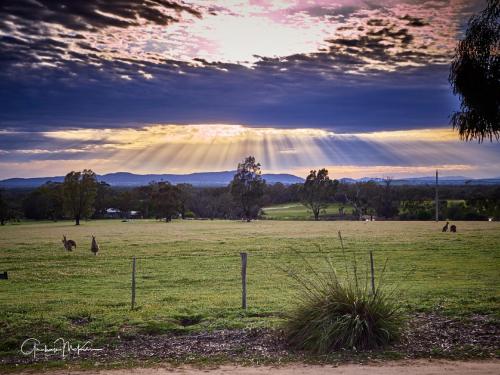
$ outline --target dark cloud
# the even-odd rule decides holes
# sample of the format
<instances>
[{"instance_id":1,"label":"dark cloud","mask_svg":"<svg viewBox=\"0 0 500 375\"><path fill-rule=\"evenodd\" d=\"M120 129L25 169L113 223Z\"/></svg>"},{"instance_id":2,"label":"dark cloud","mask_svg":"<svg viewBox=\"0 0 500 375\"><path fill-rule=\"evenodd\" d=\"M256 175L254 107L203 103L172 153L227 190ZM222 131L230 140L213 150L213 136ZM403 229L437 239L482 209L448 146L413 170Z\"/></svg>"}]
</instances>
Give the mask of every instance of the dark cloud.
<instances>
[{"instance_id":1,"label":"dark cloud","mask_svg":"<svg viewBox=\"0 0 500 375\"><path fill-rule=\"evenodd\" d=\"M166 25L176 21L182 12L187 12L200 17L199 11L185 4L173 1L163 0L86 0L82 1L66 0L3 0L0 5L0 16L4 24L8 21L21 21L26 24L44 22L58 24L74 31L103 28L111 26L118 27L127 27L139 24L139 19L143 19L159 25ZM172 10L176 15L167 14L164 10Z\"/></svg>"},{"instance_id":2,"label":"dark cloud","mask_svg":"<svg viewBox=\"0 0 500 375\"><path fill-rule=\"evenodd\" d=\"M139 20L155 25L168 25L181 19L184 13L198 17L215 12L233 14L230 10L215 5L202 9L176 1L156 0L136 1L128 0L110 1L102 0L80 1L50 1L6 0L0 4L0 30L4 31L0 39L0 71L9 76L29 73L25 69L33 69L35 77L40 75L39 69L45 67L71 72L72 64L92 65L99 69L118 67L122 61L129 66L116 71L110 69L109 74L127 75L126 69L133 74L149 55L148 63L154 54L147 51L141 56L121 54L119 49L138 48L134 46L117 47L110 50L103 47L103 40L97 42L92 34L100 30L113 27L124 29L141 24ZM320 70L330 67L330 74L355 68L366 73L373 69L366 59L374 59L380 64L375 70L380 70L381 63L396 69L403 58L405 63L419 64L449 59L450 49L442 48L440 52L426 48L424 44L416 44L413 30L428 24L422 18L409 14L399 17L381 4L359 4L333 7L317 6L302 8L292 8L290 12L305 12L314 17L330 17L341 34L327 40L331 45L312 54L297 54L277 59L261 58L260 67L283 64L280 68L289 69L287 62L292 61L295 67L314 69L317 62ZM203 62L203 66L227 69L222 63L208 62L200 58L193 58L193 62ZM155 63L165 65L162 69L170 71L172 61L164 61L164 57L154 56ZM407 53L387 53L392 48L403 48ZM375 16L369 17L365 10L371 10ZM419 51L428 56L420 57ZM58 30L55 25L65 27ZM112 60L117 64L108 64ZM429 3L429 7L436 6Z\"/></svg>"},{"instance_id":3,"label":"dark cloud","mask_svg":"<svg viewBox=\"0 0 500 375\"><path fill-rule=\"evenodd\" d=\"M413 69L368 81L333 78L327 79L317 71L323 63L325 72L331 61L316 62L315 69L307 68L307 63L292 59L286 63L290 70L282 72L272 63L252 69L239 67L225 71L207 67L202 70L184 65L185 74L179 75L158 66L147 66L142 68L156 76L162 76L161 81L141 79L134 76L131 81L96 73L92 68L88 73L80 67L75 81L80 76L86 77L79 83L64 84L48 78L41 83L20 85L18 80L0 82L1 107L0 122L4 128L28 129L33 128L90 128L140 126L145 123L169 122L174 123L231 123L257 125L312 127L326 127L341 131L358 131L443 125L456 104L447 85L445 67Z\"/></svg>"},{"instance_id":4,"label":"dark cloud","mask_svg":"<svg viewBox=\"0 0 500 375\"><path fill-rule=\"evenodd\" d=\"M59 138L59 139L51 137L42 132L35 130L31 127L32 131L24 131L0 132L0 151L12 153L20 150L22 155L24 151L39 150L42 155L48 154L52 155L67 150L84 152L96 146L99 146L114 142L110 140L105 141L101 140L70 140ZM3 155L0 159L5 159Z\"/></svg>"},{"instance_id":5,"label":"dark cloud","mask_svg":"<svg viewBox=\"0 0 500 375\"><path fill-rule=\"evenodd\" d=\"M34 76L38 76L40 68L47 67L69 70L70 60L86 65L94 64L96 66L107 60L95 54L102 51L90 45L83 33L94 33L110 27L127 28L145 23L157 25L168 25L179 21L185 13L201 18L201 14L196 8L179 1L157 0L119 0L115 1L101 0L86 0L82 1L64 0L3 0L0 4L0 49L0 73L10 75L19 73L26 74L25 68L35 69ZM73 43L79 47L80 51L74 51Z\"/></svg>"},{"instance_id":6,"label":"dark cloud","mask_svg":"<svg viewBox=\"0 0 500 375\"><path fill-rule=\"evenodd\" d=\"M428 25L429 23L424 21L423 19L417 17L413 17L409 15L405 15L405 16L400 19L402 19L408 21L408 24L406 25L413 27L420 27Z\"/></svg>"},{"instance_id":7,"label":"dark cloud","mask_svg":"<svg viewBox=\"0 0 500 375\"><path fill-rule=\"evenodd\" d=\"M300 11L306 11L309 15L317 17L332 16L347 16L353 13L360 8L356 6L344 5L346 6L330 7L318 6L308 7L305 9L300 9Z\"/></svg>"},{"instance_id":8,"label":"dark cloud","mask_svg":"<svg viewBox=\"0 0 500 375\"><path fill-rule=\"evenodd\" d=\"M447 51L416 43L426 18L408 13L397 16L382 6L311 7L297 10L319 17L331 17L339 22L338 35L327 40L323 48L313 53L300 53L279 57L261 56L251 68L236 64L195 58L191 61L178 61L161 57L146 59L126 54L111 58L85 33L112 27L126 29L136 25L139 17L152 24L167 25L181 19L184 14L199 16L201 11L182 2L164 1L14 1L6 0L0 4L0 27L4 33L0 40L0 128L31 129L140 126L150 122L206 123L220 122L283 126L328 127L341 130L369 130L444 125L456 105L447 83ZM208 12L229 14L230 10L213 5ZM62 25L67 31L49 29L47 23Z\"/></svg>"},{"instance_id":9,"label":"dark cloud","mask_svg":"<svg viewBox=\"0 0 500 375\"><path fill-rule=\"evenodd\" d=\"M385 19L370 19L367 21L367 25L370 26L385 26L389 25L389 21Z\"/></svg>"}]
</instances>

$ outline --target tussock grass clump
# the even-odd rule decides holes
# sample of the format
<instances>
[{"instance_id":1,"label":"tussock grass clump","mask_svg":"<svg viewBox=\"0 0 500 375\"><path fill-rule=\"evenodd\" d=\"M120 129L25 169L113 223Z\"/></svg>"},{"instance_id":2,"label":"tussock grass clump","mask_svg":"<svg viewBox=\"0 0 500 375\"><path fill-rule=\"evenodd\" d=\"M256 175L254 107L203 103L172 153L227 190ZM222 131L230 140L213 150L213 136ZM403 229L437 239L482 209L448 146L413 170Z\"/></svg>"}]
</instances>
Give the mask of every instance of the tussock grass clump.
<instances>
[{"instance_id":1,"label":"tussock grass clump","mask_svg":"<svg viewBox=\"0 0 500 375\"><path fill-rule=\"evenodd\" d=\"M312 272L312 276L304 277L295 273L291 274L301 287L301 292L296 307L288 316L284 327L288 343L294 348L308 351L318 354L324 354L341 349L368 350L382 347L398 339L403 322L402 310L394 297L394 290L389 292L379 282L374 294L369 285L369 276L367 272L362 279L358 277L355 254L351 272L346 268L346 275L341 281L329 257L327 256L328 269L325 273L316 271L304 260Z\"/></svg>"}]
</instances>

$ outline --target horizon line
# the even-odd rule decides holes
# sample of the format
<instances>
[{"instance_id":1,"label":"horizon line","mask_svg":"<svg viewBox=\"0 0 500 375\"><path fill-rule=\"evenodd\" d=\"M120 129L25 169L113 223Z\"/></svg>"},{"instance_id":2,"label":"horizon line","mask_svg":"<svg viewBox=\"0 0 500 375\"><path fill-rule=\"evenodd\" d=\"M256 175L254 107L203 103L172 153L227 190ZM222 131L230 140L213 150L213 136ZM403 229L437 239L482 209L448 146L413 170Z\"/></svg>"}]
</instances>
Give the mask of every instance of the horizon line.
<instances>
[{"instance_id":1,"label":"horizon line","mask_svg":"<svg viewBox=\"0 0 500 375\"><path fill-rule=\"evenodd\" d=\"M236 169L232 170L208 171L183 173L160 172L150 173L139 173L124 171L109 172L101 174L94 171L97 177L116 174L128 174L138 176L160 175L189 176L199 174L210 174L234 172L237 170ZM425 178L430 178L434 179L435 175L414 175L395 177L393 176L382 175L378 176L349 177L345 176L337 178L330 177L335 180L350 179L354 180L373 179L384 179L388 177L394 180L401 180ZM500 176L494 175L487 177L473 177L462 175L443 175L440 169L439 179L455 177L467 180L499 179L500 179ZM54 175L50 176L44 175L46 176L16 177L8 177L0 179L0 182L9 180L20 179L33 179L56 178L64 177L66 175ZM287 175L303 179L306 178L290 172L262 172L261 175Z\"/></svg>"}]
</instances>

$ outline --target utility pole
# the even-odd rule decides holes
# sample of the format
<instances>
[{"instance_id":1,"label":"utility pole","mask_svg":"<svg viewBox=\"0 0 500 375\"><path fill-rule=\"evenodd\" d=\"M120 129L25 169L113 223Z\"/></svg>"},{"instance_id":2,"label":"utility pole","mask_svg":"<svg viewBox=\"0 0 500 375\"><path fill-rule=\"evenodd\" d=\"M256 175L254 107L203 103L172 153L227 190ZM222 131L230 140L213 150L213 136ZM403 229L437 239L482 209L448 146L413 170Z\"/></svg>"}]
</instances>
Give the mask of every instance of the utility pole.
<instances>
[{"instance_id":1,"label":"utility pole","mask_svg":"<svg viewBox=\"0 0 500 375\"><path fill-rule=\"evenodd\" d=\"M439 204L438 185L438 170L436 170L436 174L435 189L435 221L438 222L439 220Z\"/></svg>"}]
</instances>

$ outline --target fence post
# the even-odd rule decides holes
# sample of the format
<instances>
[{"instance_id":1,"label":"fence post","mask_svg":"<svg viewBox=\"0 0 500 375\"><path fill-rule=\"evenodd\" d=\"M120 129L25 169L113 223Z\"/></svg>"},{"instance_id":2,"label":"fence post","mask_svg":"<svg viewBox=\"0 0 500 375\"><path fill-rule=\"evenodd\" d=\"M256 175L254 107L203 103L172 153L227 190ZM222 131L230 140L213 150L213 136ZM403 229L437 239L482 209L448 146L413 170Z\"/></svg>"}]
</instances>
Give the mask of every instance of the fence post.
<instances>
[{"instance_id":1,"label":"fence post","mask_svg":"<svg viewBox=\"0 0 500 375\"><path fill-rule=\"evenodd\" d=\"M137 258L133 257L132 264L132 275L131 298L131 309L133 310L135 306L135 302L136 286L136 282L135 278L136 274L136 259Z\"/></svg>"},{"instance_id":2,"label":"fence post","mask_svg":"<svg viewBox=\"0 0 500 375\"><path fill-rule=\"evenodd\" d=\"M376 292L375 289L375 284L374 267L374 263L373 254L371 250L370 251L370 259L371 277L371 283L372 293L374 296Z\"/></svg>"},{"instance_id":3,"label":"fence post","mask_svg":"<svg viewBox=\"0 0 500 375\"><path fill-rule=\"evenodd\" d=\"M247 253L240 253L242 265L241 267L242 287L242 309L246 309L247 307L246 295L247 293L246 282L246 278L247 258Z\"/></svg>"}]
</instances>

